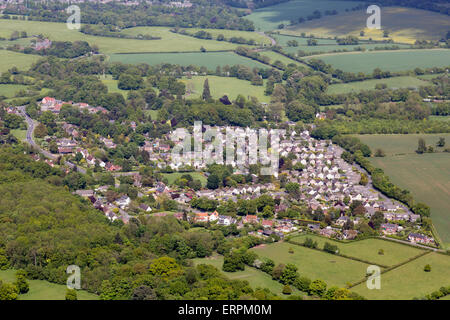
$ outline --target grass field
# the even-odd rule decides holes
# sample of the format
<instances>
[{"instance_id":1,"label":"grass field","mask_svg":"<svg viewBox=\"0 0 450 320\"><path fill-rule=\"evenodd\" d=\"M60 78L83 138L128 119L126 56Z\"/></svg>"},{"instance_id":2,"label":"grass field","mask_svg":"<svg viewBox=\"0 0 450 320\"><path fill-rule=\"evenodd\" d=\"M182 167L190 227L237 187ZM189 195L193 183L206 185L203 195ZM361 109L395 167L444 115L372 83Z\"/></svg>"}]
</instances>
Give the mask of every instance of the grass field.
<instances>
[{"instance_id":1,"label":"grass field","mask_svg":"<svg viewBox=\"0 0 450 320\"><path fill-rule=\"evenodd\" d=\"M403 88L417 88L421 86L426 86L429 84L427 82L411 76L406 76L402 77L396 77L384 79L378 79L361 81L348 83L334 84L329 86L327 90L327 94L337 94L355 92L359 92L363 90L371 90L375 89L376 84L386 84L388 88L394 88L392 89Z\"/></svg>"},{"instance_id":2,"label":"grass field","mask_svg":"<svg viewBox=\"0 0 450 320\"><path fill-rule=\"evenodd\" d=\"M28 280L30 287L30 289L28 293L19 296L19 300L64 300L66 292L67 287L63 285L56 284L41 280ZM0 280L11 283L15 281L15 270L0 270ZM77 294L78 300L98 300L99 298L97 295L89 293L83 290L77 290Z\"/></svg>"},{"instance_id":3,"label":"grass field","mask_svg":"<svg viewBox=\"0 0 450 320\"><path fill-rule=\"evenodd\" d=\"M400 299L411 299L425 295L437 290L441 287L450 285L449 271L450 269L450 257L440 254L434 253L430 253L391 271L381 274L381 290L369 290L365 282L351 289L369 299L397 300ZM422 270L426 264L430 264L432 269L430 273Z\"/></svg>"},{"instance_id":4,"label":"grass field","mask_svg":"<svg viewBox=\"0 0 450 320\"><path fill-rule=\"evenodd\" d=\"M206 186L207 179L205 176L198 172L190 172L186 173L182 172L176 172L168 174L164 173L163 172L163 177L167 178L170 185L172 185L176 179L177 180L180 177L185 174L190 174L194 180L197 179L201 181L203 187Z\"/></svg>"},{"instance_id":5,"label":"grass field","mask_svg":"<svg viewBox=\"0 0 450 320\"><path fill-rule=\"evenodd\" d=\"M190 79L183 79L182 81L186 83L187 89L191 88L192 93L186 96L186 98L196 98L200 97L203 91L203 85L206 78L208 79L212 97L217 99L226 94L230 100L234 100L240 94L247 98L252 96L257 98L261 102L270 102L270 96L264 96L265 86L254 86L248 81L229 77L207 76L197 76Z\"/></svg>"},{"instance_id":6,"label":"grass field","mask_svg":"<svg viewBox=\"0 0 450 320\"><path fill-rule=\"evenodd\" d=\"M258 62L238 55L232 52L207 52L203 53L200 52L196 53L154 53L132 54L110 54L110 61L132 64L146 63L150 65L154 65L166 63L187 66L192 65L203 66L210 70L214 71L217 66L234 65L244 65L249 67L268 68L268 66Z\"/></svg>"},{"instance_id":7,"label":"grass field","mask_svg":"<svg viewBox=\"0 0 450 320\"><path fill-rule=\"evenodd\" d=\"M298 53L299 49L309 54L314 54L331 53L335 51L355 51L358 47L363 48L367 51L373 50L378 47L387 47L385 46L392 47L397 46L403 49L407 49L410 48L410 45L402 44L384 44L366 43L362 43L355 45L322 45L312 46L304 45L296 47L284 47L283 50L288 53Z\"/></svg>"},{"instance_id":8,"label":"grass field","mask_svg":"<svg viewBox=\"0 0 450 320\"><path fill-rule=\"evenodd\" d=\"M229 278L233 280L244 280L248 281L252 288L256 289L258 287L264 288L268 288L272 292L278 295L282 296L283 285L277 281L273 280L271 276L261 271L251 267L245 266L245 271L229 272L222 272ZM223 256L215 256L210 258L199 258L193 260L195 265L202 264L209 264L215 266L217 269L222 270L223 260Z\"/></svg>"},{"instance_id":9,"label":"grass field","mask_svg":"<svg viewBox=\"0 0 450 320\"><path fill-rule=\"evenodd\" d=\"M367 270L368 264L337 256L304 247L282 242L272 244L261 247L250 249L261 257L266 257L272 259L276 264L281 263L285 264L290 263L295 264L298 268L299 274L306 276L313 280L318 279L322 279L330 286L334 285L343 287L348 283L354 282L364 278ZM288 253L289 248L294 248L294 254Z\"/></svg>"},{"instance_id":10,"label":"grass field","mask_svg":"<svg viewBox=\"0 0 450 320\"><path fill-rule=\"evenodd\" d=\"M21 141L25 141L26 139L26 134L27 130L15 129L13 129L9 132L13 135L19 140Z\"/></svg>"},{"instance_id":11,"label":"grass field","mask_svg":"<svg viewBox=\"0 0 450 320\"><path fill-rule=\"evenodd\" d=\"M254 22L257 31L267 31L277 29L279 24L289 25L291 19L297 20L301 17L305 18L316 10L323 12L326 10L331 10L336 9L339 13L344 12L346 8L352 8L358 5L361 2L347 1L314 0L292 0L292 1L281 3L277 5L267 7L258 9L248 16L246 18Z\"/></svg>"},{"instance_id":12,"label":"grass field","mask_svg":"<svg viewBox=\"0 0 450 320\"><path fill-rule=\"evenodd\" d=\"M377 167L381 168L390 177L392 182L401 187L410 190L414 198L429 205L431 209L431 217L440 237L448 248L450 248L450 205L448 199L450 199L450 153L441 153L425 154L419 155L414 152L417 148L418 138L423 137L428 145L435 145L439 137L445 137L447 144L450 139L450 134L440 134L412 135L359 135L358 137L373 150L377 148L382 148L385 152L387 156L382 158L371 158L371 162Z\"/></svg>"},{"instance_id":13,"label":"grass field","mask_svg":"<svg viewBox=\"0 0 450 320\"><path fill-rule=\"evenodd\" d=\"M337 245L340 253L347 256L356 258L384 266L392 266L405 261L408 259L418 255L423 252L423 250L408 246L392 242L379 239L367 239L359 241L355 241L346 243L335 241L314 235L302 235L294 237L293 240L298 241L302 243L307 236L317 242L319 248L323 248L324 243L327 242ZM383 255L378 254L379 249L383 249L384 253Z\"/></svg>"},{"instance_id":14,"label":"grass field","mask_svg":"<svg viewBox=\"0 0 450 320\"><path fill-rule=\"evenodd\" d=\"M450 64L450 49L434 49L432 50L412 50L390 51L366 52L361 52L326 54L308 57L305 59L318 59L323 60L326 64L331 64L334 68L349 72L357 73L359 72L368 73L372 73L375 68L379 68L385 71L399 71L412 70L417 67L421 68L436 67L444 67Z\"/></svg>"},{"instance_id":15,"label":"grass field","mask_svg":"<svg viewBox=\"0 0 450 320\"><path fill-rule=\"evenodd\" d=\"M413 44L417 39L424 40L440 40L444 35L443 30L449 29L450 25L450 21L446 15L428 11L410 8L390 7L383 7L381 10L381 29L379 30L366 28L366 21L369 16L365 10L347 12L342 12L338 15L325 17L289 27L282 33L295 34L300 34L304 31L307 35L312 34L316 36L323 37L343 36L351 34L359 37L362 30L366 31L363 39L371 38L375 40L383 40L383 31L386 30L390 31L389 37L396 42L409 43Z\"/></svg>"},{"instance_id":16,"label":"grass field","mask_svg":"<svg viewBox=\"0 0 450 320\"><path fill-rule=\"evenodd\" d=\"M102 83L106 85L108 89L108 92L113 93L121 93L126 99L128 93L126 90L122 90L118 88L118 80L114 80L111 75L107 75L103 76L104 75L100 76L100 81L101 79Z\"/></svg>"},{"instance_id":17,"label":"grass field","mask_svg":"<svg viewBox=\"0 0 450 320\"><path fill-rule=\"evenodd\" d=\"M225 39L229 39L233 37L241 37L247 40L253 39L257 45L270 45L271 43L270 39L261 34L255 32L245 31L234 30L216 29L189 28L180 28L185 29L188 33L193 34L201 30L205 31L211 34L214 39L220 34L224 35Z\"/></svg>"},{"instance_id":18,"label":"grass field","mask_svg":"<svg viewBox=\"0 0 450 320\"><path fill-rule=\"evenodd\" d=\"M25 85L13 84L0 84L0 96L4 96L8 98L10 98L14 97L17 92L21 90L26 90L27 88L27 86Z\"/></svg>"},{"instance_id":19,"label":"grass field","mask_svg":"<svg viewBox=\"0 0 450 320\"><path fill-rule=\"evenodd\" d=\"M15 66L20 70L28 70L34 62L38 60L43 57L35 55L18 53L7 50L0 50L0 73L7 71Z\"/></svg>"}]
</instances>

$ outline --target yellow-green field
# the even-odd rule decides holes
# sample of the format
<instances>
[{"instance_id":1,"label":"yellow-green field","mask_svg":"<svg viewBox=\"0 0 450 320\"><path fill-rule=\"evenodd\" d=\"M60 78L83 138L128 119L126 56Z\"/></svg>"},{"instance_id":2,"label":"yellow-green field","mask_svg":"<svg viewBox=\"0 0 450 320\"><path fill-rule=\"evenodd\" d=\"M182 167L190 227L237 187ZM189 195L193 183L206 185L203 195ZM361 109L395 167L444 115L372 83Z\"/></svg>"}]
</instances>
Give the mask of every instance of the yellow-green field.
<instances>
[{"instance_id":1,"label":"yellow-green field","mask_svg":"<svg viewBox=\"0 0 450 320\"><path fill-rule=\"evenodd\" d=\"M265 86L253 86L249 81L237 79L237 78L213 76L196 76L191 79L184 78L182 81L186 84L186 90L192 90L191 94L186 95L186 98L197 98L201 96L203 91L203 85L206 78L208 79L212 97L217 99L227 94L230 100L236 99L239 94L242 94L245 98L252 97L256 97L261 102L270 102L270 97L264 95Z\"/></svg>"},{"instance_id":2,"label":"yellow-green field","mask_svg":"<svg viewBox=\"0 0 450 320\"><path fill-rule=\"evenodd\" d=\"M41 58L40 56L28 54L24 54L10 51L6 50L0 50L0 73L7 71L15 66L20 70L28 70L34 62Z\"/></svg>"},{"instance_id":3,"label":"yellow-green field","mask_svg":"<svg viewBox=\"0 0 450 320\"><path fill-rule=\"evenodd\" d=\"M362 39L384 40L383 31L387 29L390 33L388 37L397 42L413 44L417 40L440 40L445 34L446 30L450 28L450 21L446 15L428 11L410 8L390 7L383 7L381 10L381 25L382 29L367 29L366 26L368 15L365 10L343 13L333 16L329 16L296 25L283 30L283 33L290 34L300 34L303 32L321 37L327 37L351 35L360 36L360 31L364 31L365 35Z\"/></svg>"},{"instance_id":4,"label":"yellow-green field","mask_svg":"<svg viewBox=\"0 0 450 320\"><path fill-rule=\"evenodd\" d=\"M374 90L377 84L386 84L388 88L396 89L401 88L418 88L421 86L426 86L430 84L413 76L403 76L401 77L397 77L382 79L373 79L369 80L346 83L334 84L329 86L327 90L327 94L337 94L355 92L359 92L365 90Z\"/></svg>"}]
</instances>

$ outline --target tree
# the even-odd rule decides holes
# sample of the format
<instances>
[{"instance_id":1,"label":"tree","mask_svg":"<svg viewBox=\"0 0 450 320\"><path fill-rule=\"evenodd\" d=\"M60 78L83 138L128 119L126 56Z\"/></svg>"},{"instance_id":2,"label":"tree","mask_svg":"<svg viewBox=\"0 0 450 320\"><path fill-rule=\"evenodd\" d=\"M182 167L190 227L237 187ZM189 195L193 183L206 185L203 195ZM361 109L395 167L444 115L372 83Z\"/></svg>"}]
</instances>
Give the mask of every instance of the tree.
<instances>
[{"instance_id":1,"label":"tree","mask_svg":"<svg viewBox=\"0 0 450 320\"><path fill-rule=\"evenodd\" d=\"M286 295L288 295L292 294L292 288L288 285L286 284L283 288L282 293Z\"/></svg>"},{"instance_id":2,"label":"tree","mask_svg":"<svg viewBox=\"0 0 450 320\"><path fill-rule=\"evenodd\" d=\"M383 149L379 148L377 149L376 149L375 153L375 157L385 157L385 153Z\"/></svg>"},{"instance_id":3,"label":"tree","mask_svg":"<svg viewBox=\"0 0 450 320\"><path fill-rule=\"evenodd\" d=\"M67 289L66 291L65 300L78 300L77 297L77 293L75 289Z\"/></svg>"},{"instance_id":4,"label":"tree","mask_svg":"<svg viewBox=\"0 0 450 320\"><path fill-rule=\"evenodd\" d=\"M17 288L19 292L19 294L23 294L28 292L29 290L29 285L24 275L20 274L17 274L16 276L16 280L14 283Z\"/></svg>"},{"instance_id":5,"label":"tree","mask_svg":"<svg viewBox=\"0 0 450 320\"><path fill-rule=\"evenodd\" d=\"M206 101L211 100L212 98L210 91L209 82L208 78L206 79L205 79L203 87L202 99Z\"/></svg>"},{"instance_id":6,"label":"tree","mask_svg":"<svg viewBox=\"0 0 450 320\"><path fill-rule=\"evenodd\" d=\"M426 272L430 272L431 270L431 266L432 265L428 264L424 266L424 271Z\"/></svg>"},{"instance_id":7,"label":"tree","mask_svg":"<svg viewBox=\"0 0 450 320\"><path fill-rule=\"evenodd\" d=\"M280 278L280 282L281 282L284 284L293 284L297 278L298 276L297 270L298 270L296 266L292 264L287 264L283 270Z\"/></svg>"},{"instance_id":8,"label":"tree","mask_svg":"<svg viewBox=\"0 0 450 320\"><path fill-rule=\"evenodd\" d=\"M303 292L308 292L310 287L311 281L309 278L302 276L300 277L298 277L294 283L294 286L299 290Z\"/></svg>"},{"instance_id":9,"label":"tree","mask_svg":"<svg viewBox=\"0 0 450 320\"><path fill-rule=\"evenodd\" d=\"M236 252L232 252L224 257L223 268L222 266L223 271L228 272L234 272L240 270L244 270L245 266L242 255Z\"/></svg>"},{"instance_id":10,"label":"tree","mask_svg":"<svg viewBox=\"0 0 450 320\"><path fill-rule=\"evenodd\" d=\"M17 287L13 284L7 283L3 283L1 280L0 282L0 301L5 300L17 300L19 292Z\"/></svg>"},{"instance_id":11,"label":"tree","mask_svg":"<svg viewBox=\"0 0 450 320\"><path fill-rule=\"evenodd\" d=\"M423 138L419 138L418 143L418 150L417 148L416 153L421 154L425 153L427 150L425 140Z\"/></svg>"},{"instance_id":12,"label":"tree","mask_svg":"<svg viewBox=\"0 0 450 320\"><path fill-rule=\"evenodd\" d=\"M333 245L327 242L325 242L323 249L324 251L332 254L336 254L338 250L338 247L335 245Z\"/></svg>"},{"instance_id":13,"label":"tree","mask_svg":"<svg viewBox=\"0 0 450 320\"><path fill-rule=\"evenodd\" d=\"M150 287L145 285L141 285L133 290L132 298L130 299L135 300L155 300L157 299L157 295L155 291L155 290Z\"/></svg>"},{"instance_id":14,"label":"tree","mask_svg":"<svg viewBox=\"0 0 450 320\"><path fill-rule=\"evenodd\" d=\"M323 280L317 279L312 282L309 287L309 293L316 296L321 297L325 294L327 286L327 285Z\"/></svg>"},{"instance_id":15,"label":"tree","mask_svg":"<svg viewBox=\"0 0 450 320\"><path fill-rule=\"evenodd\" d=\"M445 139L444 137L440 137L437 143L436 144L437 147L444 147L445 145Z\"/></svg>"},{"instance_id":16,"label":"tree","mask_svg":"<svg viewBox=\"0 0 450 320\"><path fill-rule=\"evenodd\" d=\"M414 213L418 214L422 217L429 217L431 213L429 206L423 203L418 203L412 207L412 209L414 212Z\"/></svg>"},{"instance_id":17,"label":"tree","mask_svg":"<svg viewBox=\"0 0 450 320\"><path fill-rule=\"evenodd\" d=\"M48 132L47 128L44 124L40 123L35 127L34 133L35 137L40 138L45 138L43 137L47 136Z\"/></svg>"},{"instance_id":18,"label":"tree","mask_svg":"<svg viewBox=\"0 0 450 320\"><path fill-rule=\"evenodd\" d=\"M359 184L365 186L368 184L369 180L368 181L368 176L364 173L360 173L360 179Z\"/></svg>"},{"instance_id":19,"label":"tree","mask_svg":"<svg viewBox=\"0 0 450 320\"><path fill-rule=\"evenodd\" d=\"M164 278L170 278L170 277L179 275L182 270L180 266L177 263L175 259L168 257L160 257L162 258L155 259L150 266L149 271L151 274L163 277Z\"/></svg>"},{"instance_id":20,"label":"tree","mask_svg":"<svg viewBox=\"0 0 450 320\"><path fill-rule=\"evenodd\" d=\"M206 187L209 189L216 189L220 187L220 180L217 174L215 173L213 173L209 175L207 179L207 183Z\"/></svg>"},{"instance_id":21,"label":"tree","mask_svg":"<svg viewBox=\"0 0 450 320\"><path fill-rule=\"evenodd\" d=\"M277 266L273 268L272 274L272 278L275 280L279 280L281 277L283 273L285 266L284 264L278 264Z\"/></svg>"}]
</instances>

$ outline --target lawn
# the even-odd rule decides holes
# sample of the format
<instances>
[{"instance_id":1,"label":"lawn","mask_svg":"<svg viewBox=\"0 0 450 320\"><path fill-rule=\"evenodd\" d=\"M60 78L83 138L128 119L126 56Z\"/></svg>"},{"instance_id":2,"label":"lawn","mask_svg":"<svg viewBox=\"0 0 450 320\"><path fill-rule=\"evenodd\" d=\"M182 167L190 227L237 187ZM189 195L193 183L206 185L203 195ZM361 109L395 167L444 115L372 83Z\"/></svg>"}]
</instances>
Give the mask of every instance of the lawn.
<instances>
[{"instance_id":1,"label":"lawn","mask_svg":"<svg viewBox=\"0 0 450 320\"><path fill-rule=\"evenodd\" d=\"M166 63L171 64L175 64L185 66L193 65L206 67L209 70L214 71L217 66L223 66L227 65L231 66L236 65L244 65L254 69L254 67L261 68L268 68L268 66L261 63L238 55L233 52L195 52L191 53L153 53L131 54L110 54L110 62L120 62L130 64L146 63L150 65L154 65Z\"/></svg>"},{"instance_id":2,"label":"lawn","mask_svg":"<svg viewBox=\"0 0 450 320\"><path fill-rule=\"evenodd\" d=\"M357 292L368 299L398 300L399 299L411 299L425 295L437 290L441 287L450 285L449 271L450 269L450 257L442 254L434 253L430 253L391 271L381 274L381 290L369 290L364 282L350 290ZM431 268L431 272L425 272L423 269L426 264L430 264Z\"/></svg>"},{"instance_id":3,"label":"lawn","mask_svg":"<svg viewBox=\"0 0 450 320\"><path fill-rule=\"evenodd\" d=\"M427 82L411 76L404 76L400 77L396 77L383 79L376 79L354 82L347 83L335 84L329 86L327 92L329 94L338 94L354 92L359 92L365 90L374 90L377 84L386 84L388 88L394 89L403 88L417 88L421 86L425 86L429 85Z\"/></svg>"},{"instance_id":4,"label":"lawn","mask_svg":"<svg viewBox=\"0 0 450 320\"><path fill-rule=\"evenodd\" d=\"M191 175L194 180L197 179L201 181L203 187L206 186L207 178L202 174L198 172L186 172L188 173L180 172L173 172L175 173L166 174L168 173L163 173L163 177L167 178L168 180L169 185L171 185L180 177L185 174L187 174Z\"/></svg>"},{"instance_id":5,"label":"lawn","mask_svg":"<svg viewBox=\"0 0 450 320\"><path fill-rule=\"evenodd\" d=\"M123 98L127 98L128 92L129 91L123 90L118 88L118 80L114 80L111 75L106 75L105 77L101 76L100 77L101 82L106 85L109 93L120 93L125 97Z\"/></svg>"},{"instance_id":6,"label":"lawn","mask_svg":"<svg viewBox=\"0 0 450 320\"><path fill-rule=\"evenodd\" d=\"M305 18L316 10L323 12L326 10L331 10L335 9L339 12L343 12L347 8L352 8L358 5L361 2L349 1L312 0L293 0L288 2L284 2L279 4L258 9L253 11L253 13L245 17L254 22L257 31L267 31L277 29L279 24L289 25L291 19L297 20L301 17Z\"/></svg>"},{"instance_id":7,"label":"lawn","mask_svg":"<svg viewBox=\"0 0 450 320\"><path fill-rule=\"evenodd\" d=\"M15 129L13 129L9 132L13 135L19 140L21 141L25 141L26 139L26 134L27 130Z\"/></svg>"},{"instance_id":8,"label":"lawn","mask_svg":"<svg viewBox=\"0 0 450 320\"><path fill-rule=\"evenodd\" d=\"M0 50L0 73L7 71L15 66L20 70L28 70L34 62L38 60L43 57L37 55L25 54L14 52L7 50Z\"/></svg>"},{"instance_id":9,"label":"lawn","mask_svg":"<svg viewBox=\"0 0 450 320\"><path fill-rule=\"evenodd\" d=\"M261 102L270 102L270 96L264 95L265 86L254 86L248 81L230 77L208 76L196 76L191 79L185 78L181 80L186 84L186 89L192 90L190 94L186 95L186 98L197 98L201 96L203 91L203 86L205 79L208 79L212 97L217 99L222 97L223 95L227 95L230 100L234 100L240 94L247 98L250 97L256 97Z\"/></svg>"},{"instance_id":10,"label":"lawn","mask_svg":"<svg viewBox=\"0 0 450 320\"><path fill-rule=\"evenodd\" d=\"M216 256L208 258L201 258L193 259L195 265L202 264L209 264L214 266L218 269L221 270L227 277L233 280L244 280L248 281L252 288L255 289L258 287L264 288L268 288L272 292L278 295L282 296L283 285L277 281L273 280L271 276L255 268L250 267L246 266L244 271L230 272L224 272L222 270L223 260L223 256Z\"/></svg>"},{"instance_id":11,"label":"lawn","mask_svg":"<svg viewBox=\"0 0 450 320\"><path fill-rule=\"evenodd\" d=\"M63 285L51 283L47 281L41 280L28 280L30 287L30 289L28 293L19 296L19 300L64 300L66 292L67 287ZM15 270L0 270L0 279L6 282L15 282ZM97 300L100 298L96 295L83 290L77 290L77 294L78 300Z\"/></svg>"},{"instance_id":12,"label":"lawn","mask_svg":"<svg viewBox=\"0 0 450 320\"><path fill-rule=\"evenodd\" d=\"M443 31L449 29L450 25L450 21L446 15L428 11L410 8L390 7L383 7L381 10L381 29L366 29L366 21L369 16L365 10L353 11L347 13L343 12L337 15L325 17L288 27L283 33L294 34L300 35L303 32L308 35L312 34L321 37L332 37L336 36L341 37L351 34L359 37L362 30L366 33L363 39L384 40L383 31L388 29L390 38L396 42L409 43L413 44L417 39L434 40L442 39Z\"/></svg>"},{"instance_id":13,"label":"lawn","mask_svg":"<svg viewBox=\"0 0 450 320\"><path fill-rule=\"evenodd\" d=\"M445 67L449 65L450 57L450 49L439 49L421 50L415 49L413 50L381 51L373 52L332 53L308 57L305 59L318 59L323 60L326 64L331 64L334 68L343 70L343 71L356 73L360 72L367 73L372 73L375 68L380 68L381 70L394 72L399 71L413 70L417 67L422 68L441 67Z\"/></svg>"},{"instance_id":14,"label":"lawn","mask_svg":"<svg viewBox=\"0 0 450 320\"><path fill-rule=\"evenodd\" d=\"M283 242L276 243L251 249L253 251L261 257L266 257L272 259L276 264L281 263L285 264L290 263L295 264L298 268L299 274L306 276L313 280L318 279L322 279L330 286L336 286L343 287L348 283L352 283L364 278L369 265L364 263L307 248ZM294 248L294 254L288 252L289 248Z\"/></svg>"},{"instance_id":15,"label":"lawn","mask_svg":"<svg viewBox=\"0 0 450 320\"><path fill-rule=\"evenodd\" d=\"M379 239L367 239L359 241L354 241L345 243L331 240L315 235L301 235L293 238L293 240L298 241L302 243L307 236L317 242L319 248L323 248L324 243L327 242L338 246L339 252L344 255L357 258L366 261L383 266L392 266L405 261L422 253L423 250L393 242ZM380 249L383 249L384 253L383 255L378 254Z\"/></svg>"}]
</instances>

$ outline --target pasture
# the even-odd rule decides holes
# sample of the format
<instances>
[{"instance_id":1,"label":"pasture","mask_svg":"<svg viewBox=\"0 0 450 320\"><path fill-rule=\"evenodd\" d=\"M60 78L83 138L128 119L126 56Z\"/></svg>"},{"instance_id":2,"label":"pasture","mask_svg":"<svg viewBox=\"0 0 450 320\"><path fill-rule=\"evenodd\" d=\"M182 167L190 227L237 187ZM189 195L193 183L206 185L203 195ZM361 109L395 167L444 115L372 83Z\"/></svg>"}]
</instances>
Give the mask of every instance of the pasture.
<instances>
[{"instance_id":1,"label":"pasture","mask_svg":"<svg viewBox=\"0 0 450 320\"><path fill-rule=\"evenodd\" d=\"M0 50L0 73L7 71L15 66L20 70L28 70L34 62L43 57L37 55L25 54L14 52L7 50Z\"/></svg>"},{"instance_id":2,"label":"pasture","mask_svg":"<svg viewBox=\"0 0 450 320\"><path fill-rule=\"evenodd\" d=\"M238 55L232 52L196 52L192 53L153 53L131 54L110 54L110 62L120 62L130 64L146 63L150 65L156 65L165 63L186 66L192 65L205 67L209 70L215 70L217 66L234 65L243 65L251 68L255 67L260 68L267 68L269 67L261 63Z\"/></svg>"},{"instance_id":3,"label":"pasture","mask_svg":"<svg viewBox=\"0 0 450 320\"><path fill-rule=\"evenodd\" d=\"M264 96L265 86L254 86L248 81L230 77L208 76L195 76L190 79L184 78L182 80L186 85L186 89L191 91L184 97L189 98L197 98L201 97L203 90L203 86L205 79L208 79L209 84L212 97L216 99L220 98L224 95L228 96L230 100L235 100L240 93L246 98L255 97L261 102L270 102L270 97L265 95Z\"/></svg>"},{"instance_id":4,"label":"pasture","mask_svg":"<svg viewBox=\"0 0 450 320\"><path fill-rule=\"evenodd\" d=\"M345 11L345 9L349 9L356 6L361 2L349 1L312 0L293 0L288 2L284 2L279 4L254 10L249 16L245 17L254 22L257 31L268 31L277 29L279 24L283 24L288 25L292 19L297 21L301 16L305 18L316 10L323 12L326 10L336 10L340 13Z\"/></svg>"},{"instance_id":5,"label":"pasture","mask_svg":"<svg viewBox=\"0 0 450 320\"><path fill-rule=\"evenodd\" d=\"M358 241L342 242L336 241L315 235L311 235L301 235L293 237L292 240L302 243L304 242L305 238L310 238L318 243L318 248L323 248L324 243L327 242L338 246L339 253L341 254L384 266L392 266L403 262L424 252L423 250L393 242L380 239L366 239ZM380 249L384 251L383 255L378 254Z\"/></svg>"},{"instance_id":6,"label":"pasture","mask_svg":"<svg viewBox=\"0 0 450 320\"><path fill-rule=\"evenodd\" d=\"M19 300L64 300L66 292L67 286L58 284L51 283L47 281L41 280L28 280L30 289L29 292L25 294L19 295ZM15 275L16 271L10 269L8 270L0 270L0 280L11 283L15 281ZM77 296L78 300L97 300L100 298L96 295L83 290L77 290Z\"/></svg>"},{"instance_id":7,"label":"pasture","mask_svg":"<svg viewBox=\"0 0 450 320\"><path fill-rule=\"evenodd\" d=\"M187 174L191 175L194 180L198 179L199 180L201 181L203 187L206 186L207 179L204 175L199 172L176 172L172 173L164 173L162 174L164 178L167 178L169 185L171 185L179 178L183 175Z\"/></svg>"},{"instance_id":8,"label":"pasture","mask_svg":"<svg viewBox=\"0 0 450 320\"><path fill-rule=\"evenodd\" d=\"M26 90L28 86L24 85L14 84L0 84L0 96L4 96L8 98L11 98L15 96L17 92L18 92L21 90Z\"/></svg>"},{"instance_id":9,"label":"pasture","mask_svg":"<svg viewBox=\"0 0 450 320\"><path fill-rule=\"evenodd\" d=\"M277 264L281 263L285 264L290 263L294 264L298 267L298 271L300 275L306 276L313 280L318 279L324 280L328 286L336 286L343 287L348 283L353 283L365 277L368 265L364 263L323 252L284 242L278 242L267 246L251 248L251 250L260 256L272 259ZM289 248L294 248L294 254L288 252Z\"/></svg>"},{"instance_id":10,"label":"pasture","mask_svg":"<svg viewBox=\"0 0 450 320\"><path fill-rule=\"evenodd\" d=\"M374 90L377 84L386 84L388 88L394 89L403 88L418 88L421 86L426 86L429 84L427 82L411 76L404 76L400 77L395 77L383 79L374 79L362 81L346 83L334 84L329 86L327 90L327 94L338 94L354 92L359 92L365 90Z\"/></svg>"},{"instance_id":11,"label":"pasture","mask_svg":"<svg viewBox=\"0 0 450 320\"><path fill-rule=\"evenodd\" d=\"M440 287L450 285L450 280L448 272L450 269L450 257L442 254L434 253L430 253L413 261L385 273L381 274L381 290L369 290L364 282L350 289L360 294L370 300L380 299L385 300L413 299L415 297L420 297L439 289ZM423 269L426 264L430 264L431 268L431 272L425 272Z\"/></svg>"},{"instance_id":12,"label":"pasture","mask_svg":"<svg viewBox=\"0 0 450 320\"><path fill-rule=\"evenodd\" d=\"M337 45L337 44L309 46L307 45L302 45L298 47L284 47L283 50L288 53L296 53L300 50L308 54L318 54L338 52L344 52L348 51L348 52L357 50L358 48L362 48L366 51L372 51L376 48L385 47L392 47L396 46L400 48L404 48L405 49L410 48L410 45L402 44L393 44L371 43L362 42L356 45Z\"/></svg>"},{"instance_id":13,"label":"pasture","mask_svg":"<svg viewBox=\"0 0 450 320\"><path fill-rule=\"evenodd\" d=\"M434 12L410 8L392 7L382 7L381 12L382 18L381 29L370 29L366 28L366 21L369 16L365 10L342 12L338 15L323 17L319 19L309 21L286 28L283 33L300 35L303 32L308 35L312 34L321 37L332 37L336 36L341 37L348 35L354 35L359 37L362 30L366 33L362 39L384 40L383 34L384 30L389 30L389 38L397 42L414 44L415 40L440 40L445 34L444 30L450 29L450 22L448 16Z\"/></svg>"},{"instance_id":14,"label":"pasture","mask_svg":"<svg viewBox=\"0 0 450 320\"><path fill-rule=\"evenodd\" d=\"M424 50L412 49L410 50L384 51L370 52L335 53L312 56L305 58L308 60L313 58L322 60L326 63L332 65L335 69L339 69L348 72L359 73L357 72L372 73L375 68L379 68L384 71L391 71L391 72L412 70L417 67L422 68L441 67L445 67L449 65L450 57L450 49L436 49Z\"/></svg>"}]
</instances>

